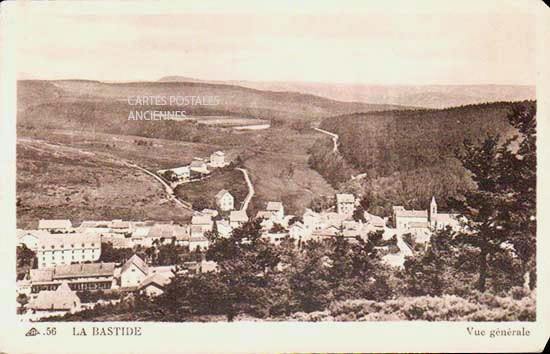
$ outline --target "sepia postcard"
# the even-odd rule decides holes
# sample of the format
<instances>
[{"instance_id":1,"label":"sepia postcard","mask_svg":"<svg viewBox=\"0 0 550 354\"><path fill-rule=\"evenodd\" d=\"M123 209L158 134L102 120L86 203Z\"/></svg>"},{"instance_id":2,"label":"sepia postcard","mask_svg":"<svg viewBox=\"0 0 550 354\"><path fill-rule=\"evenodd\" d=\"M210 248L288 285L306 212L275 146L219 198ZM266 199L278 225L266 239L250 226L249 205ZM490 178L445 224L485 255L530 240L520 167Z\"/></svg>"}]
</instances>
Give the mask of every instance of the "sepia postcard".
<instances>
[{"instance_id":1,"label":"sepia postcard","mask_svg":"<svg viewBox=\"0 0 550 354\"><path fill-rule=\"evenodd\" d=\"M550 336L549 273L543 250L548 249L548 190L550 82L544 64L550 63L550 8L538 0L296 1L10 1L0 4L0 128L1 150L0 219L4 227L0 250L2 266L0 353L355 352L542 352Z\"/></svg>"}]
</instances>

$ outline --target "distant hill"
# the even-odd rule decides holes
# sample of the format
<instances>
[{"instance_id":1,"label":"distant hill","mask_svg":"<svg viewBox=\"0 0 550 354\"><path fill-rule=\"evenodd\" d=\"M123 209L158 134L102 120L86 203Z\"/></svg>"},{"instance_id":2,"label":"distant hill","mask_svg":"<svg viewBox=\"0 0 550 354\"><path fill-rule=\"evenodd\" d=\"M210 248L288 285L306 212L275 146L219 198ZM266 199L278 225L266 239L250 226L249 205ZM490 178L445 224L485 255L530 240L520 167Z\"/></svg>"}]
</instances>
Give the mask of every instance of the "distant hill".
<instances>
[{"instance_id":1,"label":"distant hill","mask_svg":"<svg viewBox=\"0 0 550 354\"><path fill-rule=\"evenodd\" d=\"M316 95L340 101L357 102L376 104L389 104L413 107L436 108L446 108L456 106L491 102L531 100L536 99L536 90L535 86L517 85L376 85L354 84L325 83L305 82L263 81L212 81L176 76L167 76L158 81L176 82L183 81L210 83L224 83L262 90L279 91L290 91Z\"/></svg>"},{"instance_id":2,"label":"distant hill","mask_svg":"<svg viewBox=\"0 0 550 354\"><path fill-rule=\"evenodd\" d=\"M32 80L21 80L18 87L19 108L20 112L42 104L59 106L66 104L100 102L110 105L118 104L120 110L136 109L128 104L128 97L145 96L214 96L219 98L220 104L215 106L185 107L192 113L207 115L218 115L223 114L265 119L302 120L314 120L332 115L407 108L395 105L388 105L368 104L357 102L342 102L313 95L293 92L285 92L265 91L232 85L195 82L152 82L106 83L97 81L77 80L44 81ZM177 109L173 104L172 109Z\"/></svg>"}]
</instances>

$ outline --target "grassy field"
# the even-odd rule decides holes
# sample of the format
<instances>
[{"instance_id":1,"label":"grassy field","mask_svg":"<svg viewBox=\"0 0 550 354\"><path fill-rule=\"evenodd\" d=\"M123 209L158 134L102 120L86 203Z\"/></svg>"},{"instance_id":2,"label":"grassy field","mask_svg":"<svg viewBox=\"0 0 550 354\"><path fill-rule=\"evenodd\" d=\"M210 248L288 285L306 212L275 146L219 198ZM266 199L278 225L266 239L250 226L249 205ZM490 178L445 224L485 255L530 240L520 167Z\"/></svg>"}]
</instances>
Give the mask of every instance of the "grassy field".
<instances>
[{"instance_id":1,"label":"grassy field","mask_svg":"<svg viewBox=\"0 0 550 354\"><path fill-rule=\"evenodd\" d=\"M220 190L225 189L231 193L235 199L235 209L239 209L247 194L248 190L243 174L239 170L231 169L224 169L222 170L215 170L212 174L212 176L200 181L182 184L176 188L176 192L179 197L184 200L193 203L201 199L209 203L209 208L215 208L215 196Z\"/></svg>"},{"instance_id":2,"label":"grassy field","mask_svg":"<svg viewBox=\"0 0 550 354\"><path fill-rule=\"evenodd\" d=\"M17 195L19 202L17 209L17 228L36 228L40 218L67 218L77 225L83 220L119 219L130 220L145 220L149 219L182 222L190 218L190 212L180 207L176 203L166 200L165 193L161 185L149 176L137 170L125 166L115 159L74 147L70 147L48 143L29 138L19 138L17 149Z\"/></svg>"}]
</instances>

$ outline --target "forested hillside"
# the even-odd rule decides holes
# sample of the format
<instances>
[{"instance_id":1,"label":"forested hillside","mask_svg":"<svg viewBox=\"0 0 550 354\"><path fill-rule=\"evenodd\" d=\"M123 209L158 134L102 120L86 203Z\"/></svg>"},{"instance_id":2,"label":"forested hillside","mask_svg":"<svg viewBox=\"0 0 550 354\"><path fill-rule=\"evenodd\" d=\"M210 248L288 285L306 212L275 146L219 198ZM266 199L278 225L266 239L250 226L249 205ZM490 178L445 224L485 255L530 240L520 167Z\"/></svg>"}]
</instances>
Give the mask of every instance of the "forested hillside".
<instances>
[{"instance_id":1,"label":"forested hillside","mask_svg":"<svg viewBox=\"0 0 550 354\"><path fill-rule=\"evenodd\" d=\"M454 196L457 192L471 187L469 176L455 157L455 150L461 148L465 138L477 143L488 134L501 134L503 139L514 134L513 129L507 122L507 115L514 103L506 102L499 102L435 110L394 111L363 113L327 118L322 121L321 128L339 134L339 153L332 153L328 138L322 137L311 150L310 165L323 174L333 185L342 187L352 174L351 169L367 173L367 178L362 181L361 192L369 198L372 211L388 215L391 211L391 206L402 204L408 207L426 208L431 196L435 195L443 208L447 207L445 203L448 197ZM333 167L338 166L338 173Z\"/></svg>"}]
</instances>

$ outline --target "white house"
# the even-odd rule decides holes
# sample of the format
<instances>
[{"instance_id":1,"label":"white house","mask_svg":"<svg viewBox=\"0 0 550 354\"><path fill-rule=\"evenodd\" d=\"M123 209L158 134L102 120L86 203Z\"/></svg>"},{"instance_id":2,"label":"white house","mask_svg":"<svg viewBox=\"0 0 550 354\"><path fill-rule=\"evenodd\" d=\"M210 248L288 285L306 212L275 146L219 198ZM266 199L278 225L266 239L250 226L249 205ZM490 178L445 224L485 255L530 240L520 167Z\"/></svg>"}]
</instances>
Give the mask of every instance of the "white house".
<instances>
[{"instance_id":1,"label":"white house","mask_svg":"<svg viewBox=\"0 0 550 354\"><path fill-rule=\"evenodd\" d=\"M176 176L177 180L181 182L188 181L190 178L191 171L189 166L181 166L183 167L173 168L172 170Z\"/></svg>"},{"instance_id":2,"label":"white house","mask_svg":"<svg viewBox=\"0 0 550 354\"><path fill-rule=\"evenodd\" d=\"M321 218L320 214L315 212L310 209L306 209L306 210L302 217L304 226L312 230L316 228L316 227L320 222Z\"/></svg>"},{"instance_id":3,"label":"white house","mask_svg":"<svg viewBox=\"0 0 550 354\"><path fill-rule=\"evenodd\" d=\"M354 211L355 207L355 197L351 194L336 194L336 198L337 206L336 204L337 212L338 214L345 215L352 215Z\"/></svg>"},{"instance_id":4,"label":"white house","mask_svg":"<svg viewBox=\"0 0 550 354\"><path fill-rule=\"evenodd\" d=\"M148 267L146 263L138 256L134 254L126 263L122 266L120 274L120 283L122 288L134 287L138 287L148 275Z\"/></svg>"},{"instance_id":5,"label":"white house","mask_svg":"<svg viewBox=\"0 0 550 354\"><path fill-rule=\"evenodd\" d=\"M233 210L234 208L234 198L229 191L223 189L217 193L215 197L215 201L217 206L220 210L225 211Z\"/></svg>"},{"instance_id":6,"label":"white house","mask_svg":"<svg viewBox=\"0 0 550 354\"><path fill-rule=\"evenodd\" d=\"M307 238L311 235L311 230L308 230L304 224L300 222L297 222L288 227L290 237L296 240L302 239L303 240Z\"/></svg>"},{"instance_id":7,"label":"white house","mask_svg":"<svg viewBox=\"0 0 550 354\"><path fill-rule=\"evenodd\" d=\"M225 160L225 156L224 152L220 151L215 151L217 152L212 153L210 157L210 165L213 167L224 167L226 164Z\"/></svg>"},{"instance_id":8,"label":"white house","mask_svg":"<svg viewBox=\"0 0 550 354\"><path fill-rule=\"evenodd\" d=\"M72 230L72 224L70 220L66 219L40 219L39 222L38 229L41 230L46 230L50 232L65 232L70 231L71 228Z\"/></svg>"},{"instance_id":9,"label":"white house","mask_svg":"<svg viewBox=\"0 0 550 354\"><path fill-rule=\"evenodd\" d=\"M274 215L274 219L279 221L283 219L284 217L284 208L282 202L277 202L271 201L267 203L266 211L270 212Z\"/></svg>"}]
</instances>

